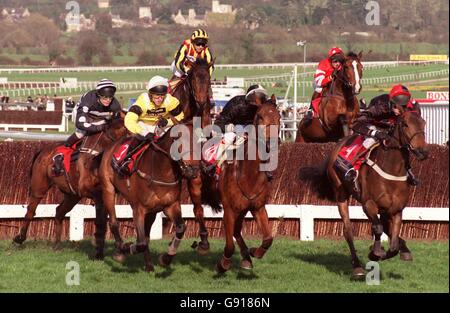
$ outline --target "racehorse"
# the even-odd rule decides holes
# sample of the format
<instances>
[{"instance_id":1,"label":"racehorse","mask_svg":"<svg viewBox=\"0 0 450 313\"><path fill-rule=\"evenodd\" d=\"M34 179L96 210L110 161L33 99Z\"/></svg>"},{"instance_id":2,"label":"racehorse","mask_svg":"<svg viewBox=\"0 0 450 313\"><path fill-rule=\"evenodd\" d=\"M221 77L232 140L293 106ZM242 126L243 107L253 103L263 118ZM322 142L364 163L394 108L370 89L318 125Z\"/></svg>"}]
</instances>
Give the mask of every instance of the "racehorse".
<instances>
[{"instance_id":1,"label":"racehorse","mask_svg":"<svg viewBox=\"0 0 450 313\"><path fill-rule=\"evenodd\" d=\"M354 119L359 111L359 104L356 96L361 90L362 66L361 62L362 56L362 51L357 55L351 51L346 57L341 70L336 73L330 86L323 89L322 96L319 106L319 118L314 118L309 123L305 123L305 119L301 121L297 133L296 142L323 142L336 141L348 135ZM314 92L312 101L319 97L320 93Z\"/></svg>"},{"instance_id":2,"label":"racehorse","mask_svg":"<svg viewBox=\"0 0 450 313\"><path fill-rule=\"evenodd\" d=\"M124 177L115 172L110 164L114 152L122 143L120 141L105 152L101 162L99 175L102 187L104 206L109 216L110 230L114 236L116 249L113 256L116 261L123 262L126 254L144 253L145 271L153 271L148 244L150 231L157 213L162 211L176 226L176 233L171 242L167 253L159 256L159 263L164 266L169 265L174 257L185 230L185 225L181 215L180 195L181 191L181 177L183 173L188 179L197 174L199 170L199 161L193 161L192 150L185 151L192 144L193 128L191 124L181 124L173 127L185 127L185 131L176 140L169 135L169 130L156 142L151 142L146 150L142 153L135 166L137 170L129 177ZM128 243L124 244L119 232L119 225L116 217L115 206L115 192L120 192L130 204L133 211L133 218L137 233L137 240L135 244ZM173 143L181 143L184 153L183 160L175 161L172 156L174 152Z\"/></svg>"},{"instance_id":3,"label":"racehorse","mask_svg":"<svg viewBox=\"0 0 450 313\"><path fill-rule=\"evenodd\" d=\"M189 62L190 69L186 77L182 79L172 92L172 95L178 99L181 103L184 115L184 121L190 121L194 117L201 117L201 126L203 128L211 124L210 109L211 111L210 98L210 69L214 62L209 63L203 59L197 58L195 62ZM205 178L204 174L200 172L200 175L187 181L188 189L194 208L193 208L195 219L199 224L199 230L200 242L197 248L198 253L203 255L209 252L208 232L205 225L202 203L207 203L216 210L220 210L220 205L215 201L215 197L210 196L211 192L208 186L204 184Z\"/></svg>"},{"instance_id":4,"label":"racehorse","mask_svg":"<svg viewBox=\"0 0 450 313\"><path fill-rule=\"evenodd\" d=\"M402 222L402 211L407 204L410 186L407 182L405 163L408 159L410 151L420 160L426 159L428 154L427 144L425 140L425 121L415 111L407 111L402 113L390 129L390 138L372 150L369 159L361 165L357 180L360 185L361 195L360 201L364 211L372 225L372 230L375 240L369 254L369 259L376 261L392 258L399 253L402 260L412 260L412 255L405 242L399 235ZM300 177L304 180L311 180L316 191L322 196L337 202L339 212L344 224L344 235L350 249L354 277L364 277L364 271L358 258L353 242L353 231L349 216L348 203L351 193L348 187L344 184L333 166L341 147L346 144L346 140L342 140L333 151L323 168L301 168ZM380 238L384 231L390 238L390 248L386 253L381 245ZM380 213L380 218L376 215Z\"/></svg>"},{"instance_id":5,"label":"racehorse","mask_svg":"<svg viewBox=\"0 0 450 313\"><path fill-rule=\"evenodd\" d=\"M231 268L231 258L234 252L233 236L240 249L242 259L240 266L245 269L253 268L251 257L262 258L271 245L273 240L265 206L269 195L270 185L266 173L260 170L262 162L259 153L252 157L249 151L249 147L252 143L256 143L259 149L267 150L269 143L278 142L278 133L280 125L280 115L276 107L275 96L259 106L253 124L257 130L254 138L250 134L247 140L241 147L244 151L244 158L240 160L234 160L230 162L225 162L219 180L220 197L222 202L224 215L223 219L226 238L224 253L216 265L216 272L223 273ZM259 227L263 234L262 244L257 248L248 248L241 234L242 225L245 215L250 211L257 222ZM271 153L279 153L273 151L274 147L270 146Z\"/></svg>"},{"instance_id":6,"label":"racehorse","mask_svg":"<svg viewBox=\"0 0 450 313\"><path fill-rule=\"evenodd\" d=\"M22 244L26 239L28 229L31 221L35 215L36 209L38 205L50 188L54 185L64 194L64 200L56 207L55 224L55 239L54 248L59 250L60 246L62 227L62 223L65 216L84 196L94 200L96 209L96 221L95 219L96 230L95 235L97 251L95 257L97 259L102 259L106 227L107 216L103 208L103 204L98 176L98 169L102 155L104 150L126 134L126 128L124 127L123 116L121 118L115 119L106 130L90 136L86 136L83 140L80 147L78 161L71 163L69 173L65 172L65 175L59 176L55 176L52 171L53 162L52 158L55 154L55 150L61 143L53 144L44 148L34 156L31 167L31 175L30 198L25 217L25 221L18 235L13 239L15 243Z\"/></svg>"}]
</instances>

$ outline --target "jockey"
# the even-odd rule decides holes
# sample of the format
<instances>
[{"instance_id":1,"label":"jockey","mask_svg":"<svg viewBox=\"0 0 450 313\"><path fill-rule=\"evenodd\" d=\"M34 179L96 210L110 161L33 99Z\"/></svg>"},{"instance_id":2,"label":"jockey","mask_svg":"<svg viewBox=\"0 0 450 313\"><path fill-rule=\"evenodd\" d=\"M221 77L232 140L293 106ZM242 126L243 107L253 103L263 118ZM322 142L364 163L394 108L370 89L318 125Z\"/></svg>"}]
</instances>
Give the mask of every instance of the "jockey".
<instances>
[{"instance_id":1,"label":"jockey","mask_svg":"<svg viewBox=\"0 0 450 313\"><path fill-rule=\"evenodd\" d=\"M311 121L314 116L318 114L317 108L314 107L313 103L320 103L320 99L322 94L323 88L331 83L333 79L335 73L341 69L343 65L345 60L345 56L343 50L338 47L332 47L328 53L328 57L322 60L319 64L314 76L314 92L311 104L308 110L305 114L304 120L306 124Z\"/></svg>"},{"instance_id":2,"label":"jockey","mask_svg":"<svg viewBox=\"0 0 450 313\"><path fill-rule=\"evenodd\" d=\"M243 135L245 126L253 124L254 119L259 105L255 102L257 97L261 102L265 102L268 98L268 93L260 84L250 85L247 91L246 95L241 95L233 97L226 105L214 123L215 125L219 126L221 130L224 134L221 142L217 148L216 153L212 154L214 160L218 161L216 166L215 162L206 169L214 169L222 164L221 157L229 146L233 144L237 136ZM273 176L271 172L265 172L270 181Z\"/></svg>"},{"instance_id":3,"label":"jockey","mask_svg":"<svg viewBox=\"0 0 450 313\"><path fill-rule=\"evenodd\" d=\"M355 182L358 174L354 166L356 163L361 162L361 157L377 143L390 137L386 131L378 129L375 126L379 121L386 120L390 123L402 113L400 109L418 111L418 105L416 101L411 99L411 95L407 87L400 85L394 85L388 95L387 93L376 97L371 100L369 107L366 111L362 112L355 122L352 128L355 132L364 136L362 143L356 154L360 158L355 158L353 164L348 161L343 159L339 155L337 159L341 158L339 162L339 169L345 173L344 178L346 182ZM417 186L419 183L412 172L409 162L409 158L406 158L407 181L410 185ZM360 163L357 166L359 169ZM355 188L357 189L356 183Z\"/></svg>"},{"instance_id":4,"label":"jockey","mask_svg":"<svg viewBox=\"0 0 450 313\"><path fill-rule=\"evenodd\" d=\"M122 109L118 101L114 96L116 91L116 87L112 81L108 79L103 79L97 84L96 89L88 92L81 97L77 112L75 123L76 128L75 132L66 140L63 146L57 149L57 154L53 157L54 165L54 171L56 175L62 174L62 166L64 158L64 152L71 150L74 145L85 136L89 136L102 131L106 128L111 120L119 116Z\"/></svg>"},{"instance_id":5,"label":"jockey","mask_svg":"<svg viewBox=\"0 0 450 313\"><path fill-rule=\"evenodd\" d=\"M164 134L164 130L168 127L174 125L172 118L180 122L184 117L183 111L178 99L168 94L168 80L160 76L154 76L149 81L147 87L148 92L142 93L131 107L125 117L125 126L133 135L132 139L128 146L126 156L123 152L121 159L113 158L113 167L123 173L127 173L127 166L133 153L137 150L138 146L152 140L157 139Z\"/></svg>"},{"instance_id":6,"label":"jockey","mask_svg":"<svg viewBox=\"0 0 450 313\"><path fill-rule=\"evenodd\" d=\"M185 76L190 69L189 62L194 62L198 58L205 59L209 64L212 60L212 56L210 50L208 46L208 35L204 29L198 29L192 33L191 38L184 41L183 42L175 55L175 58L171 65L171 69L173 73L174 77L172 79L178 78L179 79ZM210 69L210 73L212 76L213 67L212 65Z\"/></svg>"}]
</instances>

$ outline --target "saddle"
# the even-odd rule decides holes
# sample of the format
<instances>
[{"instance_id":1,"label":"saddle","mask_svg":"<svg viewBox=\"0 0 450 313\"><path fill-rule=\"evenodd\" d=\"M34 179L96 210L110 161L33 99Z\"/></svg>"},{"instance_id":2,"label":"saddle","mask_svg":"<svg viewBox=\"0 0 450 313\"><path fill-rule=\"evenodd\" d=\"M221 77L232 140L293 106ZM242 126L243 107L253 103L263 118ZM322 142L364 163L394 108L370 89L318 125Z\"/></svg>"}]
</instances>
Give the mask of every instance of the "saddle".
<instances>
[{"instance_id":1,"label":"saddle","mask_svg":"<svg viewBox=\"0 0 450 313\"><path fill-rule=\"evenodd\" d=\"M63 145L61 146L56 147L55 152L55 156L59 154L63 154L63 166L64 170L68 175L70 171L71 164L77 161L79 157L82 140L80 140L70 147L67 147ZM52 169L52 174L55 176L59 176L63 174L62 172L57 174L56 169L54 165ZM55 162L54 158L53 161Z\"/></svg>"},{"instance_id":2,"label":"saddle","mask_svg":"<svg viewBox=\"0 0 450 313\"><path fill-rule=\"evenodd\" d=\"M174 75L169 81L169 85L168 92L169 94L173 95L178 86L184 81L186 76L182 77L181 78Z\"/></svg>"},{"instance_id":3,"label":"saddle","mask_svg":"<svg viewBox=\"0 0 450 313\"><path fill-rule=\"evenodd\" d=\"M208 175L218 177L221 172L221 167L223 163L227 160L227 151L231 151L236 149L243 144L244 144L247 139L245 136L240 136L235 139L234 143L230 144L231 145L226 145L224 138L218 143L209 148L202 153L202 161L207 165L204 167Z\"/></svg>"},{"instance_id":4,"label":"saddle","mask_svg":"<svg viewBox=\"0 0 450 313\"><path fill-rule=\"evenodd\" d=\"M128 151L132 138L130 137L125 140L115 151L113 154L112 162L112 166L115 171L121 176L130 176L136 169L136 165L138 161L142 156L144 151L150 146L150 142L144 142L134 149L134 150L127 160Z\"/></svg>"}]
</instances>

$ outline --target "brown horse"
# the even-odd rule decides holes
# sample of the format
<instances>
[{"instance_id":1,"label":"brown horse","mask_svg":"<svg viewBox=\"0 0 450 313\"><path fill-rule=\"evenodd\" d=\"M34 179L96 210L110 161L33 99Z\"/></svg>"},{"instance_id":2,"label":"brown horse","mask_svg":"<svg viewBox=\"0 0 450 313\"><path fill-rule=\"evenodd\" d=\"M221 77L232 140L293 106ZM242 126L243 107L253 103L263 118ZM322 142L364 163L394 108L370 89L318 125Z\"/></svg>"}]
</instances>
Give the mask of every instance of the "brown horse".
<instances>
[{"instance_id":1,"label":"brown horse","mask_svg":"<svg viewBox=\"0 0 450 313\"><path fill-rule=\"evenodd\" d=\"M402 220L402 211L407 204L409 195L409 185L406 181L406 173L405 164L410 151L420 160L427 159L428 151L424 133L425 122L416 112L408 111L398 117L390 132L391 138L372 150L370 154L370 160L363 164L359 171L358 182L361 187L361 202L364 211L372 224L372 229L375 240L369 255L370 260L382 260L394 257L400 252L401 260L412 260L412 256L403 239L399 237ZM364 277L364 271L358 258L353 242L353 231L349 216L348 202L351 194L350 188L344 184L333 166L339 151L346 141L344 140L334 149L322 170L318 168L303 168L300 173L302 179L312 181L316 190L321 196L337 202L339 212L344 223L344 235L351 252L353 271L353 277ZM390 238L390 247L386 254L381 245L380 238L384 231ZM380 218L376 215L380 213Z\"/></svg>"},{"instance_id":2,"label":"brown horse","mask_svg":"<svg viewBox=\"0 0 450 313\"><path fill-rule=\"evenodd\" d=\"M361 62L362 56L362 51L357 55L351 52L346 56L344 65L341 70L337 73L329 87L325 87L322 93L323 95L319 107L319 118L315 118L309 123L305 123L304 118L300 123L297 133L296 142L323 142L336 141L348 135L354 119L359 111L359 105L356 96L361 91L362 66ZM321 95L314 92L312 101Z\"/></svg>"},{"instance_id":3,"label":"brown horse","mask_svg":"<svg viewBox=\"0 0 450 313\"><path fill-rule=\"evenodd\" d=\"M212 123L210 113L211 108L210 101L210 69L214 62L209 63L203 59L198 58L195 62L190 63L190 69L187 76L178 84L172 92L172 95L178 99L181 103L184 115L184 122L189 121L196 117L201 117L201 127L204 128ZM208 186L203 184L205 177L201 174L187 181L188 190L194 207L195 220L199 223L199 230L200 242L197 248L198 253L202 255L208 253L209 249L208 234L204 220L204 213L202 203L209 204L214 210L219 210L220 206L214 197L208 196L211 192Z\"/></svg>"},{"instance_id":4,"label":"brown horse","mask_svg":"<svg viewBox=\"0 0 450 313\"><path fill-rule=\"evenodd\" d=\"M95 235L97 252L95 258L102 259L106 227L107 216L103 208L103 204L98 176L98 170L102 154L104 150L126 134L126 129L122 118L114 120L108 128L104 131L84 138L81 144L80 153L77 161L71 163L71 167L69 173L61 176L54 176L52 172L53 161L52 158L55 154L55 150L61 143L52 144L44 148L34 156L31 168L31 175L30 198L25 217L25 221L18 235L14 238L14 242L21 244L26 240L28 229L31 221L35 215L37 206L44 197L50 188L54 185L64 194L64 200L56 207L55 224L55 249L60 248L61 235L62 229L62 223L65 216L84 196L94 200L96 208L96 221L95 219L96 230Z\"/></svg>"},{"instance_id":5,"label":"brown horse","mask_svg":"<svg viewBox=\"0 0 450 313\"><path fill-rule=\"evenodd\" d=\"M269 195L270 184L265 172L261 171L261 166L264 162L260 158L258 151L252 157L249 147L253 144L258 144L258 150L262 149L267 150L268 144L278 143L278 134L280 123L280 115L276 107L274 95L272 99L262 104L258 109L253 124L256 129L255 133L249 135L247 141L238 149L244 149L242 161L238 159L225 163L219 179L219 187L224 213L224 223L226 242L223 255L216 265L216 272L223 273L231 268L231 258L234 252L233 236L240 249L242 259L240 266L245 269L253 268L251 257L262 258L271 245L273 240L265 206ZM250 210L263 234L263 240L260 247L248 249L241 234L242 226L245 216ZM271 146L270 153L278 153L278 151L273 151L275 146Z\"/></svg>"},{"instance_id":6,"label":"brown horse","mask_svg":"<svg viewBox=\"0 0 450 313\"><path fill-rule=\"evenodd\" d=\"M160 256L159 261L161 265L169 265L174 257L185 230L185 225L181 215L180 197L181 189L181 177L180 164L190 172L187 178L197 174L199 170L199 161L193 161L191 148L186 151L186 147L190 147L194 135L190 124L179 124L170 129L175 131L175 127L184 127L183 134L176 139L169 136L170 130L155 143L153 141L137 161L137 171L132 173L130 177L122 177L115 172L110 165L113 153L122 143L118 142L104 153L100 168L100 176L102 187L104 205L109 215L110 230L114 234L116 250L113 258L120 262L124 261L126 254L132 254L144 252L145 267L146 271L153 271L153 267L148 246L150 230L158 212L162 211L176 226L176 234L172 240L167 253ZM137 233L137 244L124 244L119 232L119 225L116 217L115 206L115 192L120 192L131 205L133 212L133 218ZM174 147L179 143L184 150L183 161L174 162L173 155L179 152Z\"/></svg>"}]
</instances>

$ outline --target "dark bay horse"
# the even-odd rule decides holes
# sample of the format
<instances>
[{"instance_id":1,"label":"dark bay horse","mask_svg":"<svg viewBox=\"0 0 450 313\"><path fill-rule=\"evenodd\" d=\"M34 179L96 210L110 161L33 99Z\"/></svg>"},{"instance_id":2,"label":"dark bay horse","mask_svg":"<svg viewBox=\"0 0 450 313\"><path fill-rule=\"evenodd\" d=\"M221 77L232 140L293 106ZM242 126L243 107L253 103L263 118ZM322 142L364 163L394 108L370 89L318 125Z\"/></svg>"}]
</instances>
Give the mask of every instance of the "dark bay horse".
<instances>
[{"instance_id":1,"label":"dark bay horse","mask_svg":"<svg viewBox=\"0 0 450 313\"><path fill-rule=\"evenodd\" d=\"M210 113L211 108L210 99L210 84L211 79L210 74L210 69L214 62L209 63L203 59L198 58L195 62L190 62L190 69L187 76L179 83L171 93L175 97L180 100L184 115L184 121L190 121L195 117L201 117L201 127L204 128L212 123ZM205 224L202 203L208 204L216 210L220 209L220 205L214 199L216 198L208 196L211 192L208 186L203 184L204 173L187 181L188 190L194 207L195 220L199 223L199 230L200 242L197 248L198 253L202 255L208 253L209 249L208 234Z\"/></svg>"},{"instance_id":2,"label":"dark bay horse","mask_svg":"<svg viewBox=\"0 0 450 313\"><path fill-rule=\"evenodd\" d=\"M348 135L354 119L359 111L359 104L356 95L361 91L362 67L361 61L362 57L362 51L357 55L351 52L346 56L344 64L341 70L337 73L329 87L325 87L322 93L323 94L319 108L319 118L314 118L310 123L305 124L304 120L301 121L297 133L296 142L323 142L336 141ZM312 101L321 95L314 92Z\"/></svg>"},{"instance_id":3,"label":"dark bay horse","mask_svg":"<svg viewBox=\"0 0 450 313\"><path fill-rule=\"evenodd\" d=\"M253 124L256 130L252 137L250 133L247 140L242 146L244 158L240 160L237 158L230 162L225 162L219 180L219 189L224 212L223 218L226 238L226 243L223 255L216 265L216 272L223 273L231 268L231 258L234 252L233 236L240 249L242 259L240 266L245 269L253 268L251 257L262 258L271 245L273 240L272 234L268 222L268 217L265 206L268 198L271 185L265 172L261 170L262 162L258 150L262 149L266 151L270 143L270 153L279 153L276 149L278 141L278 135L280 123L280 115L276 107L274 95L272 99L259 106ZM250 211L257 222L259 227L263 234L263 238L261 246L257 248L248 248L241 234L242 226L245 216ZM248 148L253 144L254 150L258 149L253 156Z\"/></svg>"},{"instance_id":4,"label":"dark bay horse","mask_svg":"<svg viewBox=\"0 0 450 313\"><path fill-rule=\"evenodd\" d=\"M399 237L402 220L402 212L408 201L410 187L407 182L405 163L411 151L420 160L426 159L428 154L427 144L425 140L425 122L416 112L408 111L398 117L390 132L392 137L371 151L369 161L363 164L359 170L358 181L361 187L361 203L364 211L372 224L372 230L375 240L369 254L369 259L374 261L392 258L400 252L401 260L412 260L411 251L407 248L405 240ZM351 193L333 167L338 153L345 142L345 140L336 146L326 163L324 168L303 168L300 173L302 179L312 181L316 190L321 196L337 202L339 212L344 223L344 235L351 252L353 271L353 277L364 277L364 271L358 258L353 242L353 231L349 216L348 203ZM384 231L390 238L390 248L386 253L381 245L380 238ZM380 218L376 215L380 213Z\"/></svg>"},{"instance_id":5,"label":"dark bay horse","mask_svg":"<svg viewBox=\"0 0 450 313\"><path fill-rule=\"evenodd\" d=\"M98 176L98 169L103 151L126 134L126 129L122 118L114 120L108 128L104 131L84 138L81 144L80 153L77 161L71 163L69 174L55 177L52 172L53 161L52 159L55 154L55 149L62 143L55 143L44 148L35 155L31 167L31 175L30 198L24 223L20 230L20 233L14 238L14 242L21 244L26 240L28 229L31 221L35 215L37 206L44 197L50 188L54 185L64 194L64 200L56 207L55 224L55 249L60 247L62 227L62 223L65 216L84 196L94 200L96 208L96 221L95 219L96 231L95 236L96 240L97 252L95 257L98 259L103 259L103 250L106 227L107 217L103 208L103 204Z\"/></svg>"},{"instance_id":6,"label":"dark bay horse","mask_svg":"<svg viewBox=\"0 0 450 313\"><path fill-rule=\"evenodd\" d=\"M191 124L180 124L172 127L171 131L178 127L184 127L182 135L177 138L172 138L169 131L156 142L152 142L137 161L137 170L129 178L120 176L114 171L110 164L114 151L121 145L120 141L104 153L100 168L100 176L102 187L104 206L109 216L110 229L114 236L116 249L114 256L115 261L123 262L126 254L144 253L145 271L153 271L149 248L149 237L151 228L157 213L162 211L176 226L176 233L171 242L167 253L159 256L159 263L164 266L169 265L175 255L185 230L185 226L181 213L180 199L181 189L181 179L180 162L173 159L173 155L177 153L183 154L183 166L188 169L194 176L199 170L199 161L192 161L192 151L189 147L194 139L190 138L193 134L193 128ZM124 244L120 235L115 209L115 198L116 192L121 193L130 204L133 211L133 218L137 233L137 240L135 244L128 243ZM184 152L175 149L177 142L180 146Z\"/></svg>"}]
</instances>

